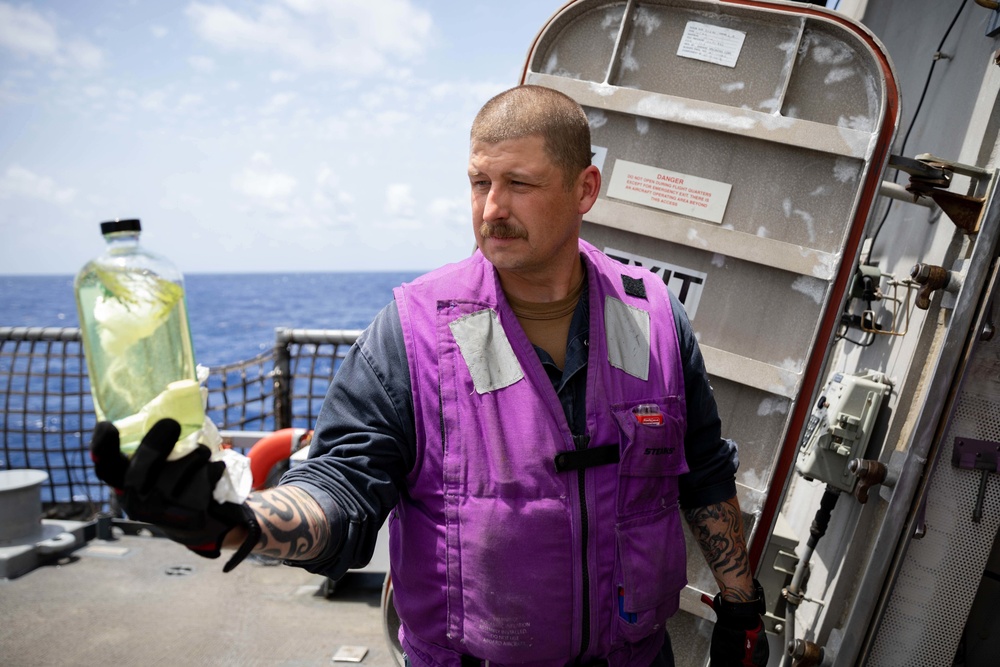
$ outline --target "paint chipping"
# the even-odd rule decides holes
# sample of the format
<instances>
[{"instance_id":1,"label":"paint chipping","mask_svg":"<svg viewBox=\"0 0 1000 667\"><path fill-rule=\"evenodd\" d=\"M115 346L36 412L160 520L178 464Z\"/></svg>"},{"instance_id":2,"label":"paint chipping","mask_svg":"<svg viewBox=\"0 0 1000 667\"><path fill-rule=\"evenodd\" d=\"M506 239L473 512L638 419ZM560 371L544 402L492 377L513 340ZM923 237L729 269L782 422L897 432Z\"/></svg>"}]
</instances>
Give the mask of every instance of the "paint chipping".
<instances>
[{"instance_id":1,"label":"paint chipping","mask_svg":"<svg viewBox=\"0 0 1000 667\"><path fill-rule=\"evenodd\" d=\"M769 130L779 130L789 128L796 124L796 119L793 117L780 114L775 111L761 120L761 126Z\"/></svg>"},{"instance_id":2,"label":"paint chipping","mask_svg":"<svg viewBox=\"0 0 1000 667\"><path fill-rule=\"evenodd\" d=\"M824 80L824 85L829 85L842 82L856 75L856 71L852 68L846 67L836 67L829 70Z\"/></svg>"},{"instance_id":3,"label":"paint chipping","mask_svg":"<svg viewBox=\"0 0 1000 667\"><path fill-rule=\"evenodd\" d=\"M605 97L613 95L615 91L615 87L609 84L604 83L590 82L589 87L592 92L600 96Z\"/></svg>"},{"instance_id":4,"label":"paint chipping","mask_svg":"<svg viewBox=\"0 0 1000 667\"><path fill-rule=\"evenodd\" d=\"M644 136L648 133L650 126L649 119L641 117L636 117L636 130L640 135Z\"/></svg>"},{"instance_id":5,"label":"paint chipping","mask_svg":"<svg viewBox=\"0 0 1000 667\"><path fill-rule=\"evenodd\" d=\"M764 100L759 103L759 108L766 113L773 114L777 113L780 109L781 100L776 97L769 98L771 99Z\"/></svg>"},{"instance_id":6,"label":"paint chipping","mask_svg":"<svg viewBox=\"0 0 1000 667\"><path fill-rule=\"evenodd\" d=\"M644 6L640 6L635 16L635 25L644 30L646 36L648 37L662 25L662 19L655 13Z\"/></svg>"},{"instance_id":7,"label":"paint chipping","mask_svg":"<svg viewBox=\"0 0 1000 667\"><path fill-rule=\"evenodd\" d=\"M852 119L844 119L842 116L838 121L838 129L842 139L849 149L854 157L863 158L868 154L868 150L871 143L871 137L867 134L865 129L859 129L851 126L854 122L863 117L852 117Z\"/></svg>"},{"instance_id":8,"label":"paint chipping","mask_svg":"<svg viewBox=\"0 0 1000 667\"><path fill-rule=\"evenodd\" d=\"M757 415L763 417L775 414L787 414L789 405L787 399L772 397L768 397L763 400L758 407Z\"/></svg>"},{"instance_id":9,"label":"paint chipping","mask_svg":"<svg viewBox=\"0 0 1000 667\"><path fill-rule=\"evenodd\" d=\"M813 273L814 277L824 280L828 280L832 278L840 262L841 255L838 253L833 254L823 254L818 256L818 263L814 266Z\"/></svg>"},{"instance_id":10,"label":"paint chipping","mask_svg":"<svg viewBox=\"0 0 1000 667\"><path fill-rule=\"evenodd\" d=\"M703 247L707 247L708 243L704 238L703 240L695 229L692 228L687 231L687 238L689 242L695 243Z\"/></svg>"},{"instance_id":11,"label":"paint chipping","mask_svg":"<svg viewBox=\"0 0 1000 667\"><path fill-rule=\"evenodd\" d=\"M860 169L860 164L855 160L843 157L838 157L834 164L834 177L838 182L843 183L853 182L857 181Z\"/></svg>"},{"instance_id":12,"label":"paint chipping","mask_svg":"<svg viewBox=\"0 0 1000 667\"><path fill-rule=\"evenodd\" d=\"M726 256L719 253L713 253L711 261L712 265L718 268L723 268L726 263Z\"/></svg>"},{"instance_id":13,"label":"paint chipping","mask_svg":"<svg viewBox=\"0 0 1000 667\"><path fill-rule=\"evenodd\" d=\"M734 130L752 130L756 125L756 120L746 116L736 116L722 111L693 109L680 102L673 100L664 100L653 96L644 98L638 102L634 112L640 115L651 116L662 119L688 123L698 123L709 126Z\"/></svg>"},{"instance_id":14,"label":"paint chipping","mask_svg":"<svg viewBox=\"0 0 1000 667\"><path fill-rule=\"evenodd\" d=\"M634 44L634 40L630 39L625 45L622 51L621 61L622 67L625 71L634 72L639 69L639 64L637 59L633 56Z\"/></svg>"},{"instance_id":15,"label":"paint chipping","mask_svg":"<svg viewBox=\"0 0 1000 667\"><path fill-rule=\"evenodd\" d=\"M586 114L588 119L589 124L592 130L600 128L607 124L608 120L607 116L604 111L597 109L591 109L593 108L587 110Z\"/></svg>"},{"instance_id":16,"label":"paint chipping","mask_svg":"<svg viewBox=\"0 0 1000 667\"><path fill-rule=\"evenodd\" d=\"M543 73L549 75L575 79L581 79L579 72L571 72L562 68L559 64L558 50L554 49L548 58L543 69Z\"/></svg>"},{"instance_id":17,"label":"paint chipping","mask_svg":"<svg viewBox=\"0 0 1000 667\"><path fill-rule=\"evenodd\" d=\"M810 242L815 243L817 236L816 234L814 217L809 213L800 209L795 209L793 212L795 216L799 218L805 224Z\"/></svg>"},{"instance_id":18,"label":"paint chipping","mask_svg":"<svg viewBox=\"0 0 1000 667\"><path fill-rule=\"evenodd\" d=\"M791 287L794 291L799 292L809 297L817 304L821 304L826 292L827 283L808 276L800 276L792 283Z\"/></svg>"},{"instance_id":19,"label":"paint chipping","mask_svg":"<svg viewBox=\"0 0 1000 667\"><path fill-rule=\"evenodd\" d=\"M745 89L745 83L741 81L736 82L726 83L720 85L720 89L724 92L729 93L740 91Z\"/></svg>"}]
</instances>

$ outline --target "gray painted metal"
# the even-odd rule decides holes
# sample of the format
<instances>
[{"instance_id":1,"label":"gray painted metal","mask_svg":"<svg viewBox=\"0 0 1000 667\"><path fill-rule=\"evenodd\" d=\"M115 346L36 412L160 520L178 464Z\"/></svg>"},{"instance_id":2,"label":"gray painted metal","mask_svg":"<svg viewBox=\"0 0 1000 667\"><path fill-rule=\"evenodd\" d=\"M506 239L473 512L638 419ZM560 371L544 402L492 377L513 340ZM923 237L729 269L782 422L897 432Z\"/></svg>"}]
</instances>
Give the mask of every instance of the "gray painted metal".
<instances>
[{"instance_id":1,"label":"gray painted metal","mask_svg":"<svg viewBox=\"0 0 1000 667\"><path fill-rule=\"evenodd\" d=\"M829 312L840 308L838 289L852 271L871 200L879 185L885 154L879 152L895 129L895 85L885 56L868 32L827 11L784 2L734 3L709 0L661 0L618 2L579 0L566 5L542 30L528 56L523 82L555 88L578 100L587 112L603 181L600 199L585 219L583 236L610 254L656 269L685 304L699 339L720 407L725 433L740 443L739 492L749 530L765 538L770 526L759 526L768 493L780 494L784 480L774 477L784 450L797 441L802 420L793 418L798 402L811 403L817 372L827 353ZM715 590L714 580L690 543L689 585L681 599L683 610L709 618L699 593Z\"/></svg>"},{"instance_id":2,"label":"gray painted metal","mask_svg":"<svg viewBox=\"0 0 1000 667\"><path fill-rule=\"evenodd\" d=\"M983 341L975 334L1000 311L1000 268L995 257L1000 239L1000 200L994 195L989 203L983 228L974 246L969 269L934 372L920 421L907 448L908 458L875 544L889 546L902 540L890 570L886 551L874 554L860 588L879 585L888 574L888 590L876 611L870 610L873 599L860 597L843 631L847 637L853 627L874 626L860 657L873 666L924 664L951 664L1000 523L1000 477L989 478L983 522L972 522L973 507L979 490L980 475L954 468L950 462L955 437L1000 440L1000 393L996 379L1000 364L1000 340ZM926 522L926 536L919 540L911 539L917 522ZM854 664L854 655L846 649L838 659L836 665ZM919 488L912 503L906 497L926 475L930 480ZM933 428L944 417L944 428ZM926 507L926 516L920 517L920 507Z\"/></svg>"}]
</instances>

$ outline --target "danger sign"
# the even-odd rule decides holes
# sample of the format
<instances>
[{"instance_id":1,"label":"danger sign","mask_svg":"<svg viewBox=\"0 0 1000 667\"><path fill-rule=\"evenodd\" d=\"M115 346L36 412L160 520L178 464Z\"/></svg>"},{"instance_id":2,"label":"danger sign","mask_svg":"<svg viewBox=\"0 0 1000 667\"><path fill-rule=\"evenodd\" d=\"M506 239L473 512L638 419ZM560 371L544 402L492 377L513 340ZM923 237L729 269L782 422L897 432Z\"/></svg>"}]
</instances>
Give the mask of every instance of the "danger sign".
<instances>
[{"instance_id":1,"label":"danger sign","mask_svg":"<svg viewBox=\"0 0 1000 667\"><path fill-rule=\"evenodd\" d=\"M725 211L732 185L698 177L665 170L624 160L616 160L607 192L610 197L721 224Z\"/></svg>"}]
</instances>

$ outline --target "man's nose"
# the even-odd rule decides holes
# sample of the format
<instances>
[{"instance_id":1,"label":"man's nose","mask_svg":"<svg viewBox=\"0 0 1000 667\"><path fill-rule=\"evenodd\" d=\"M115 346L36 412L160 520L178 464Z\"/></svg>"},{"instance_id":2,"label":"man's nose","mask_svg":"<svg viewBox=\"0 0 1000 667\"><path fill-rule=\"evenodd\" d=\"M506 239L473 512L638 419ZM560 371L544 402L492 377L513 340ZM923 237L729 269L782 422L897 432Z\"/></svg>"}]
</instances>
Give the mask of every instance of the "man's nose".
<instances>
[{"instance_id":1,"label":"man's nose","mask_svg":"<svg viewBox=\"0 0 1000 667\"><path fill-rule=\"evenodd\" d=\"M483 217L485 221L505 220L508 216L508 205L507 196L502 186L493 183L487 195L483 213Z\"/></svg>"}]
</instances>

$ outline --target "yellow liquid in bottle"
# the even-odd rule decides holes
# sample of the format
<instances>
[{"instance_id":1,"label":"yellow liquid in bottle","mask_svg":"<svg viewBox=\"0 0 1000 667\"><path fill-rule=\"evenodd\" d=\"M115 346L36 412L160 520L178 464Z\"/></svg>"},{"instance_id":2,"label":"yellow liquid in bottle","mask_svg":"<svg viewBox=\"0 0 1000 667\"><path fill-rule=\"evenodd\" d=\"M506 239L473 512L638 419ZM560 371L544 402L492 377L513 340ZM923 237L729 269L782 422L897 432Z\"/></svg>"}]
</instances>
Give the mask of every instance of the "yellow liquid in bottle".
<instances>
[{"instance_id":1,"label":"yellow liquid in bottle","mask_svg":"<svg viewBox=\"0 0 1000 667\"><path fill-rule=\"evenodd\" d=\"M135 416L143 412L175 418L182 426L181 439L203 427L204 415L197 387L194 361L183 290L180 285L150 273L117 270L91 264L86 267L78 279L77 288L82 333L87 351L88 370L98 419L114 422L121 432L123 453L131 454L144 433L156 421L137 423ZM187 380L194 386L179 386L167 391L170 384ZM158 404L145 409L159 397Z\"/></svg>"}]
</instances>

